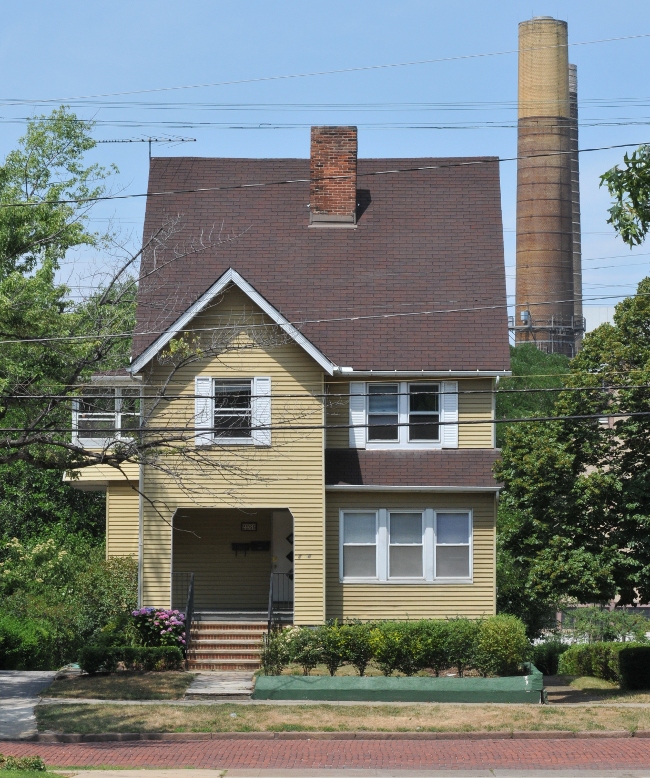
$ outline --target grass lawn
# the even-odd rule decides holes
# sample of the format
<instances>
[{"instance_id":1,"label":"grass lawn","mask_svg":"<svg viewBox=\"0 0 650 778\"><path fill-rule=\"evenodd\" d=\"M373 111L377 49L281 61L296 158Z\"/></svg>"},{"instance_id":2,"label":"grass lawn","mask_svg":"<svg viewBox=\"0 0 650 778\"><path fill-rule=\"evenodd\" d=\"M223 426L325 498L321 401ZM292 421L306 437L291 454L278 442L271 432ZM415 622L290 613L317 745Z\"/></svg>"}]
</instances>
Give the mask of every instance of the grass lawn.
<instances>
[{"instance_id":1,"label":"grass lawn","mask_svg":"<svg viewBox=\"0 0 650 778\"><path fill-rule=\"evenodd\" d=\"M63 705L37 706L36 711L39 731L49 731L86 734L108 732L250 732L273 731L469 731L553 730L581 731L650 729L650 708L619 708L602 704L576 707L572 706L513 705L507 706L484 705L464 706L449 704L416 704L403 706L348 705L344 706L307 704L291 706L222 704L210 706L177 706Z\"/></svg>"},{"instance_id":2,"label":"grass lawn","mask_svg":"<svg viewBox=\"0 0 650 778\"><path fill-rule=\"evenodd\" d=\"M126 671L112 674L76 677L54 681L52 685L42 692L42 697L54 697L129 700L152 700L179 699L183 697L195 674L178 671L156 672L144 672Z\"/></svg>"}]
</instances>

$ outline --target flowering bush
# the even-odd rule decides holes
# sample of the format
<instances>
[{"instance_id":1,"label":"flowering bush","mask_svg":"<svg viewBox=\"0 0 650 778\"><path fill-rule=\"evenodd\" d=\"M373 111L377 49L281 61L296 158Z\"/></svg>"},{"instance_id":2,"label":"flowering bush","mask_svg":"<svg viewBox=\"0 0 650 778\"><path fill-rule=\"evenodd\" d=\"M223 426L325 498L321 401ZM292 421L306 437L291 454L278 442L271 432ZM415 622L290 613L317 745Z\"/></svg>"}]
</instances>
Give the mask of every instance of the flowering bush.
<instances>
[{"instance_id":1,"label":"flowering bush","mask_svg":"<svg viewBox=\"0 0 650 778\"><path fill-rule=\"evenodd\" d=\"M185 615L177 610L158 609L150 608L142 608L132 611L135 625L144 646L176 646L184 649L186 644Z\"/></svg>"}]
</instances>

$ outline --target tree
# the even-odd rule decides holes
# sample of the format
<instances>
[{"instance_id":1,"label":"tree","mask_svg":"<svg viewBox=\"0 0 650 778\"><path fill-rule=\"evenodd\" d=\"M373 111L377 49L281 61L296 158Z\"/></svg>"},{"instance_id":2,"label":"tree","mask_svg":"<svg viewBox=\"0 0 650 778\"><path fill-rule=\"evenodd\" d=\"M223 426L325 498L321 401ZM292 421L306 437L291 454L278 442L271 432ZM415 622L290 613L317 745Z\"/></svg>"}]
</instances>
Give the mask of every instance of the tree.
<instances>
[{"instance_id":1,"label":"tree","mask_svg":"<svg viewBox=\"0 0 650 778\"><path fill-rule=\"evenodd\" d=\"M510 348L512 377L503 379L499 383L496 399L496 419L519 418L530 416L551 416L558 394L553 391L544 391L562 387L562 377L569 372L569 358L560 354L548 354L540 350L533 344L524 344ZM497 445L501 446L504 442L505 432L509 425L501 423L497 425Z\"/></svg>"},{"instance_id":2,"label":"tree","mask_svg":"<svg viewBox=\"0 0 650 778\"><path fill-rule=\"evenodd\" d=\"M630 247L641 244L650 230L650 145L642 145L630 155L626 153L624 157L625 168L616 166L601 176L601 186L605 185L614 201L609 210L610 217L608 221Z\"/></svg>"},{"instance_id":3,"label":"tree","mask_svg":"<svg viewBox=\"0 0 650 778\"><path fill-rule=\"evenodd\" d=\"M636 296L617 304L613 325L604 324L586 337L580 354L570 363L571 372L564 378L567 391L560 393L553 414L571 417L557 422L513 425L506 434L502 460L496 467L497 477L506 484L501 506L501 545L515 565L521 588L537 602L553 603L567 597L582 603L605 602L618 595L620 605L649 601L650 595L650 419L648 413L650 394L650 277L640 282Z\"/></svg>"}]
</instances>

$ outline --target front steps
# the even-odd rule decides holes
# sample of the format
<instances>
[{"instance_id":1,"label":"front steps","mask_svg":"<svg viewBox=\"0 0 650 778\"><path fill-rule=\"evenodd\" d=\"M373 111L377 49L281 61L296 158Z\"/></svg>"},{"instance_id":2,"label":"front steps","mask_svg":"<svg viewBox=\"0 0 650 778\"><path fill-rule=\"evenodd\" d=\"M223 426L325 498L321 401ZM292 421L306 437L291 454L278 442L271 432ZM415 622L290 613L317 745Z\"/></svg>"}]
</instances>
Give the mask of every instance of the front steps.
<instances>
[{"instance_id":1,"label":"front steps","mask_svg":"<svg viewBox=\"0 0 650 778\"><path fill-rule=\"evenodd\" d=\"M191 637L190 648L187 655L187 669L191 671L245 671L254 672L261 667L261 658L262 640L267 631L266 621L208 621L202 613L199 620L193 620L191 628Z\"/></svg>"}]
</instances>

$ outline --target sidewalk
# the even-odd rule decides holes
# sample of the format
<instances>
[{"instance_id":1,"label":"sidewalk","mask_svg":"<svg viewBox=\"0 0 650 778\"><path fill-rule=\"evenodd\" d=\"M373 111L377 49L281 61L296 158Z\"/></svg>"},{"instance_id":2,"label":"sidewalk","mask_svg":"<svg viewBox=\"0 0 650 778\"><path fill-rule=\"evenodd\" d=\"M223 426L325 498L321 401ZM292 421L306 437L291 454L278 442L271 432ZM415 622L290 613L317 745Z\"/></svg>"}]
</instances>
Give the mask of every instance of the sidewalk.
<instances>
[{"instance_id":1,"label":"sidewalk","mask_svg":"<svg viewBox=\"0 0 650 778\"><path fill-rule=\"evenodd\" d=\"M583 776L603 775L603 771L642 771L638 775L650 776L650 739L593 738L456 741L380 740L255 740L221 739L217 740L161 742L150 741L61 744L2 742L2 753L15 756L40 755L50 767L192 768L216 770L247 770L263 776L277 775L279 771L294 770L296 775L306 775L305 770L330 770L329 775L350 775L349 770L367 770L418 771L447 770L458 776L460 770L471 771L509 770L511 775L521 775L522 771L553 770L557 776L580 770ZM94 770L90 778L99 778Z\"/></svg>"},{"instance_id":2,"label":"sidewalk","mask_svg":"<svg viewBox=\"0 0 650 778\"><path fill-rule=\"evenodd\" d=\"M38 694L52 683L56 672L26 671L0 671L0 738L18 738L27 737L36 733L36 721L34 713L34 708L39 702Z\"/></svg>"}]
</instances>

